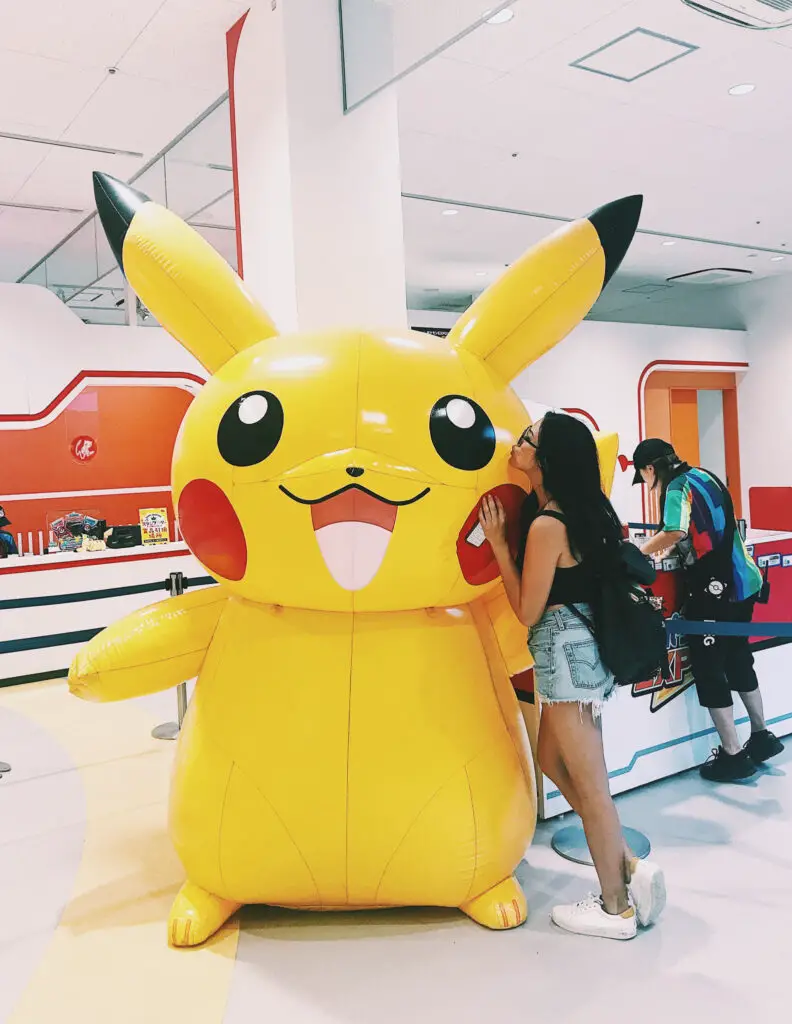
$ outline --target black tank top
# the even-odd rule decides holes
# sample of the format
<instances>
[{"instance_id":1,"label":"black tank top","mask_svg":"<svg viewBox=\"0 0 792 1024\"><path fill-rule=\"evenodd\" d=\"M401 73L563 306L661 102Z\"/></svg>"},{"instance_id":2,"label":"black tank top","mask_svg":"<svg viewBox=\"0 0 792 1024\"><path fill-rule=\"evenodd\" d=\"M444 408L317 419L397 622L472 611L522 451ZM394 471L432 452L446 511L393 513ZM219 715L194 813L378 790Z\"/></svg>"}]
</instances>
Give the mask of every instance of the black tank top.
<instances>
[{"instance_id":1,"label":"black tank top","mask_svg":"<svg viewBox=\"0 0 792 1024\"><path fill-rule=\"evenodd\" d=\"M578 604L589 604L593 602L595 586L592 574L584 561L568 568L556 567L555 574L547 600L546 607L557 605ZM553 518L566 525L566 519L564 514L549 510L539 512L536 518L543 516Z\"/></svg>"}]
</instances>

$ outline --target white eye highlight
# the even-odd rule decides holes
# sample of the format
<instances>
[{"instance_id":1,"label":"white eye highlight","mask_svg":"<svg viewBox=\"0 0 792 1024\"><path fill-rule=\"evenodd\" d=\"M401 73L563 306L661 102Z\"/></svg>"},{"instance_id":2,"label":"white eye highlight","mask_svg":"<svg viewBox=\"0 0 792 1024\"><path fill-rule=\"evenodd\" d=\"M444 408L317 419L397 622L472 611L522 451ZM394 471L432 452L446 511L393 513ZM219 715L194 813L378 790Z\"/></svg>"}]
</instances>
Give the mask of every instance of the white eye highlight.
<instances>
[{"instance_id":1,"label":"white eye highlight","mask_svg":"<svg viewBox=\"0 0 792 1024\"><path fill-rule=\"evenodd\" d=\"M238 410L238 415L241 422L247 425L252 425L261 422L267 414L269 407L269 403L266 397L261 394L253 394L246 397L239 403Z\"/></svg>"},{"instance_id":2,"label":"white eye highlight","mask_svg":"<svg viewBox=\"0 0 792 1024\"><path fill-rule=\"evenodd\" d=\"M476 412L472 405L464 399L457 398L450 401L447 406L446 411L447 418L459 429L470 429L476 424Z\"/></svg>"}]
</instances>

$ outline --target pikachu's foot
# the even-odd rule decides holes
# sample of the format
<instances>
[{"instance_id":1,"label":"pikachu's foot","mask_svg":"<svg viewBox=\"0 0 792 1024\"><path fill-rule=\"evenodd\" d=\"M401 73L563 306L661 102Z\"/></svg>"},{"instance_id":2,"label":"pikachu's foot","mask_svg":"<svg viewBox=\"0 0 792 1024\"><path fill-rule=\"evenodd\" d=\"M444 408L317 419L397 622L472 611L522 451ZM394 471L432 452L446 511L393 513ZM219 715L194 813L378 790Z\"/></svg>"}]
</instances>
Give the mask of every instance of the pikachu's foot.
<instances>
[{"instance_id":1,"label":"pikachu's foot","mask_svg":"<svg viewBox=\"0 0 792 1024\"><path fill-rule=\"evenodd\" d=\"M461 906L461 910L474 921L487 928L494 930L506 930L518 927L525 923L528 914L525 896L515 877L510 877L471 901Z\"/></svg>"},{"instance_id":2,"label":"pikachu's foot","mask_svg":"<svg viewBox=\"0 0 792 1024\"><path fill-rule=\"evenodd\" d=\"M199 946L213 936L239 908L241 904L222 899L206 891L188 880L182 887L173 905L168 922L168 932L170 945L178 948Z\"/></svg>"}]
</instances>

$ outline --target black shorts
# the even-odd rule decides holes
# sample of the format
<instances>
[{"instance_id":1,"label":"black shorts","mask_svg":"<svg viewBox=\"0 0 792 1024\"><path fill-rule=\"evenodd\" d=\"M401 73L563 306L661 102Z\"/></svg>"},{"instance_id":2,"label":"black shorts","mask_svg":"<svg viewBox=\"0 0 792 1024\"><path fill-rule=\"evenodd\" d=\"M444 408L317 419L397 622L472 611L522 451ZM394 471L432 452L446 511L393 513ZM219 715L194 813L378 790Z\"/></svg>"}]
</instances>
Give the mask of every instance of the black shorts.
<instances>
[{"instance_id":1,"label":"black shorts","mask_svg":"<svg viewBox=\"0 0 792 1024\"><path fill-rule=\"evenodd\" d=\"M732 692L749 693L759 689L751 646L747 637L705 636L689 635L687 639L692 671L700 703L704 708L727 708L733 706ZM690 597L683 612L689 620L746 623L752 621L755 604L755 597L743 602L714 601L704 596L700 598Z\"/></svg>"}]
</instances>

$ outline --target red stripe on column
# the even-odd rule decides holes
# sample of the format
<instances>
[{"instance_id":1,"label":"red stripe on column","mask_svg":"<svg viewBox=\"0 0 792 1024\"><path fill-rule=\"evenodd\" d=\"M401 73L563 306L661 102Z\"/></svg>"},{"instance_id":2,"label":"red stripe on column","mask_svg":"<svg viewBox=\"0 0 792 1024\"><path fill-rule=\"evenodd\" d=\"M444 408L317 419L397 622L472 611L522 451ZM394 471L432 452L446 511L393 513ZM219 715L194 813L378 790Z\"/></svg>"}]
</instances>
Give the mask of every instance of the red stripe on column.
<instances>
[{"instance_id":1,"label":"red stripe on column","mask_svg":"<svg viewBox=\"0 0 792 1024\"><path fill-rule=\"evenodd\" d=\"M237 256L239 277L244 278L241 227L241 212L240 205L238 159L235 90L235 66L242 32L249 10L227 31L227 54L229 85L229 100L233 182Z\"/></svg>"}]
</instances>

